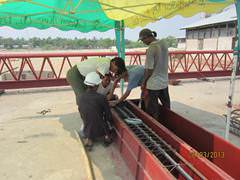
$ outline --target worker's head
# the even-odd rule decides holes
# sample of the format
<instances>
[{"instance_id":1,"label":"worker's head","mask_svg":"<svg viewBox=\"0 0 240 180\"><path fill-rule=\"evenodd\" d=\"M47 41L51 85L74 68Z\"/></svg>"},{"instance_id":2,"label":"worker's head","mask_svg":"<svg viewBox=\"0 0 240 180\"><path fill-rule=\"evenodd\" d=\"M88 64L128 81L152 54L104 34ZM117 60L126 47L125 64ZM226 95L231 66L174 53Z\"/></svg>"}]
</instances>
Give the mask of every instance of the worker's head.
<instances>
[{"instance_id":1,"label":"worker's head","mask_svg":"<svg viewBox=\"0 0 240 180\"><path fill-rule=\"evenodd\" d=\"M110 84L111 80L111 75L109 74L105 74L105 75L102 79L102 86L105 88Z\"/></svg>"},{"instance_id":2,"label":"worker's head","mask_svg":"<svg viewBox=\"0 0 240 180\"><path fill-rule=\"evenodd\" d=\"M101 80L99 76L96 72L91 72L87 74L84 81L84 84L87 85L88 88L97 90L98 86L101 82Z\"/></svg>"},{"instance_id":3,"label":"worker's head","mask_svg":"<svg viewBox=\"0 0 240 180\"><path fill-rule=\"evenodd\" d=\"M125 72L127 71L124 60L123 59L119 57L116 57L111 60L110 69L111 72L115 73L115 75L120 75Z\"/></svg>"},{"instance_id":4,"label":"worker's head","mask_svg":"<svg viewBox=\"0 0 240 180\"><path fill-rule=\"evenodd\" d=\"M101 79L107 74L109 74L109 69L107 67L103 66L99 66L97 69L97 71L96 71L99 75Z\"/></svg>"},{"instance_id":5,"label":"worker's head","mask_svg":"<svg viewBox=\"0 0 240 180\"><path fill-rule=\"evenodd\" d=\"M102 85L104 88L108 86L111 80L110 77L111 79L111 73L110 75L109 69L106 69L108 68L101 66L103 67L99 66L101 67L98 67L96 72L97 72L100 77L100 78L102 81Z\"/></svg>"},{"instance_id":6,"label":"worker's head","mask_svg":"<svg viewBox=\"0 0 240 180\"><path fill-rule=\"evenodd\" d=\"M144 44L149 45L152 41L156 40L157 34L155 31L150 31L152 30L145 28L147 29L142 29L139 34L139 39L137 40L141 40Z\"/></svg>"}]
</instances>

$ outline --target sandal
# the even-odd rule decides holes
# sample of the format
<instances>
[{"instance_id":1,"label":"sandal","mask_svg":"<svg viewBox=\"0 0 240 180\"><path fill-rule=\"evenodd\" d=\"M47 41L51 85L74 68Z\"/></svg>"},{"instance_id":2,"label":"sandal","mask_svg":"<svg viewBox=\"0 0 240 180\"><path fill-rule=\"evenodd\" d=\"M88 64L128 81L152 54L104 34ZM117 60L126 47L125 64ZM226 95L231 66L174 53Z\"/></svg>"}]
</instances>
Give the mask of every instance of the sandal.
<instances>
[{"instance_id":1,"label":"sandal","mask_svg":"<svg viewBox=\"0 0 240 180\"><path fill-rule=\"evenodd\" d=\"M93 144L91 140L87 138L83 140L85 141L83 143L85 147L88 151L91 151L93 146Z\"/></svg>"},{"instance_id":2,"label":"sandal","mask_svg":"<svg viewBox=\"0 0 240 180\"><path fill-rule=\"evenodd\" d=\"M104 139L104 146L106 147L110 145L113 141L109 136L105 136Z\"/></svg>"},{"instance_id":3,"label":"sandal","mask_svg":"<svg viewBox=\"0 0 240 180\"><path fill-rule=\"evenodd\" d=\"M86 144L85 147L87 151L92 151L93 145L94 144Z\"/></svg>"}]
</instances>

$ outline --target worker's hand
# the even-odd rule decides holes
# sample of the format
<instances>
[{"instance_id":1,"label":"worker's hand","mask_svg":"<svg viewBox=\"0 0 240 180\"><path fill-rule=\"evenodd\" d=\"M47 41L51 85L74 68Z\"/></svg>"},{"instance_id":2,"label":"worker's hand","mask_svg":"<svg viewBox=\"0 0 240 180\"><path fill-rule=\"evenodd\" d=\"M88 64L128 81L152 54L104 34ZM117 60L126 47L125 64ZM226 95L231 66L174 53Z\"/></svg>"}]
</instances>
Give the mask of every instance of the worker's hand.
<instances>
[{"instance_id":1,"label":"worker's hand","mask_svg":"<svg viewBox=\"0 0 240 180\"><path fill-rule=\"evenodd\" d=\"M148 97L148 91L149 90L145 89L143 90L142 91L142 95L143 97L141 98L144 98Z\"/></svg>"},{"instance_id":2,"label":"worker's hand","mask_svg":"<svg viewBox=\"0 0 240 180\"><path fill-rule=\"evenodd\" d=\"M112 107L116 106L119 102L120 101L109 101L109 105Z\"/></svg>"},{"instance_id":3,"label":"worker's hand","mask_svg":"<svg viewBox=\"0 0 240 180\"><path fill-rule=\"evenodd\" d=\"M106 98L107 98L108 102L109 101L113 98L113 95L112 94L108 94Z\"/></svg>"},{"instance_id":4,"label":"worker's hand","mask_svg":"<svg viewBox=\"0 0 240 180\"><path fill-rule=\"evenodd\" d=\"M143 82L141 85L141 90L144 92L146 89L146 83Z\"/></svg>"},{"instance_id":5,"label":"worker's hand","mask_svg":"<svg viewBox=\"0 0 240 180\"><path fill-rule=\"evenodd\" d=\"M118 81L119 83L120 79L115 79L113 85L114 88L116 88L118 84Z\"/></svg>"}]
</instances>

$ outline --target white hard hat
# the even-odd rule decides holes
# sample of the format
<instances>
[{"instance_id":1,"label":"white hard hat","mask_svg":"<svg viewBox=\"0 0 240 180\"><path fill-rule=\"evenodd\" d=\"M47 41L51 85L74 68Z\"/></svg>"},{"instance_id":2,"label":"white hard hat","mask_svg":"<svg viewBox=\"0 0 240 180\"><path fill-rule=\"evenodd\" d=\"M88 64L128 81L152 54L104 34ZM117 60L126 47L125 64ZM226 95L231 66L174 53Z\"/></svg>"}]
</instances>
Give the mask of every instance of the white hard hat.
<instances>
[{"instance_id":1,"label":"white hard hat","mask_svg":"<svg viewBox=\"0 0 240 180\"><path fill-rule=\"evenodd\" d=\"M104 66L101 66L97 68L97 70L101 75L105 76L105 74L109 74L109 68Z\"/></svg>"},{"instance_id":2,"label":"white hard hat","mask_svg":"<svg viewBox=\"0 0 240 180\"><path fill-rule=\"evenodd\" d=\"M84 83L85 84L89 86L95 86L100 84L101 82L101 80L99 76L96 72L91 72L87 74L85 78Z\"/></svg>"}]
</instances>

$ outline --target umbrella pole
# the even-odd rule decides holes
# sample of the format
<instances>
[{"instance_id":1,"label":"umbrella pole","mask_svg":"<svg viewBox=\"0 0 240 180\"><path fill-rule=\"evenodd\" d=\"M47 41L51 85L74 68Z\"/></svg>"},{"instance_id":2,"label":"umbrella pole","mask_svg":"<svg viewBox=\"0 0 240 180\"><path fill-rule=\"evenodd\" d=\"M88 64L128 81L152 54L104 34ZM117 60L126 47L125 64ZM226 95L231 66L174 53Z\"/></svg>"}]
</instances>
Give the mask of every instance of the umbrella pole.
<instances>
[{"instance_id":1,"label":"umbrella pole","mask_svg":"<svg viewBox=\"0 0 240 180\"><path fill-rule=\"evenodd\" d=\"M116 45L118 53L118 56L125 60L125 45L124 28L124 21L115 21L115 31L116 41ZM120 82L121 89L121 93L123 96L124 88L124 81L122 78Z\"/></svg>"},{"instance_id":2,"label":"umbrella pole","mask_svg":"<svg viewBox=\"0 0 240 180\"><path fill-rule=\"evenodd\" d=\"M237 41L236 46L234 49L234 60L232 68L232 72L231 77L229 91L227 107L227 119L225 131L225 139L228 140L229 138L229 133L231 120L232 106L233 97L234 93L235 83L238 66L239 58L240 40L239 30L240 24L240 0L236 0L236 5L235 3L237 15L237 37L238 37Z\"/></svg>"}]
</instances>

